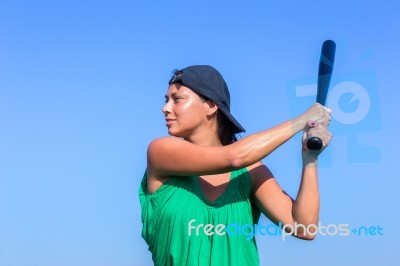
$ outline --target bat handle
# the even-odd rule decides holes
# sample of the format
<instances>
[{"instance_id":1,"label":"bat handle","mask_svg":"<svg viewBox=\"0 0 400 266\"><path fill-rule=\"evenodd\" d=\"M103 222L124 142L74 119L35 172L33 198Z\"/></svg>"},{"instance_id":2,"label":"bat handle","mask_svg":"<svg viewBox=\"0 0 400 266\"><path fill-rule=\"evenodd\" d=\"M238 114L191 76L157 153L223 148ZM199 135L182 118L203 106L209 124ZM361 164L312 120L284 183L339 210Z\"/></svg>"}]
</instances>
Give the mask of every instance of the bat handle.
<instances>
[{"instance_id":1,"label":"bat handle","mask_svg":"<svg viewBox=\"0 0 400 266\"><path fill-rule=\"evenodd\" d=\"M317 137L310 137L307 141L307 148L310 150L321 150L323 146L323 143L321 139Z\"/></svg>"}]
</instances>

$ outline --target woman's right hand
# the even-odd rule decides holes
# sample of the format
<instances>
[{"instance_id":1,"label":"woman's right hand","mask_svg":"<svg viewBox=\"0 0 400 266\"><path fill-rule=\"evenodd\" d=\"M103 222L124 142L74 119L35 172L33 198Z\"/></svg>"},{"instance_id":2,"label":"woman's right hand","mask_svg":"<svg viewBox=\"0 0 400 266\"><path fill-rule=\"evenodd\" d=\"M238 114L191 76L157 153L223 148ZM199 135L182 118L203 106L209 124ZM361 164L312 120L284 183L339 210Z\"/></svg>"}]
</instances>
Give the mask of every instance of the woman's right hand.
<instances>
[{"instance_id":1,"label":"woman's right hand","mask_svg":"<svg viewBox=\"0 0 400 266\"><path fill-rule=\"evenodd\" d=\"M331 109L328 108L318 103L316 103L312 106L305 112L300 116L303 122L304 126L306 126L309 121L313 121L320 125L328 126L330 122L331 118Z\"/></svg>"}]
</instances>

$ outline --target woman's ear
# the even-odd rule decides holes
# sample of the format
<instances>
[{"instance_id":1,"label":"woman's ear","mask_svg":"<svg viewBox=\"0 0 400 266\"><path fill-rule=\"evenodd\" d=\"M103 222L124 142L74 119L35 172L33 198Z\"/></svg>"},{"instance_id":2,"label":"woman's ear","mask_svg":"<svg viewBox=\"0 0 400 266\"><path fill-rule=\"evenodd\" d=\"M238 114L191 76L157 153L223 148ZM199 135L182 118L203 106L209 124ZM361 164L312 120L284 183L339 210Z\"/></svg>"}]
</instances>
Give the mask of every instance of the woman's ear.
<instances>
[{"instance_id":1,"label":"woman's ear","mask_svg":"<svg viewBox=\"0 0 400 266\"><path fill-rule=\"evenodd\" d=\"M207 115L211 116L212 115L216 114L217 110L218 110L218 106L212 101L210 100L208 100L204 103L206 104L208 109L207 111Z\"/></svg>"}]
</instances>

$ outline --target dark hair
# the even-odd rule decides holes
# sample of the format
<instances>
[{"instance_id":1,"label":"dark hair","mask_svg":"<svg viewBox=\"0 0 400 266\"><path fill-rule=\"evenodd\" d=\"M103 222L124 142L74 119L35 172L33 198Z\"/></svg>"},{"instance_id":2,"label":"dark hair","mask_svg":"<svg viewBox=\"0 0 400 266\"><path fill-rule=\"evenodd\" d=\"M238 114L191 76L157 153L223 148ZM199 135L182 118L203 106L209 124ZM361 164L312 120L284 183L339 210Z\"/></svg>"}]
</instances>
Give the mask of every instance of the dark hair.
<instances>
[{"instance_id":1,"label":"dark hair","mask_svg":"<svg viewBox=\"0 0 400 266\"><path fill-rule=\"evenodd\" d=\"M220 141L223 146L231 144L237 141L236 133L236 129L229 119L226 117L220 109L218 109L216 114L217 124L217 131ZM194 91L202 100L206 101L211 100L206 97L205 96Z\"/></svg>"},{"instance_id":2,"label":"dark hair","mask_svg":"<svg viewBox=\"0 0 400 266\"><path fill-rule=\"evenodd\" d=\"M222 145L228 145L233 143L237 141L236 133L236 129L226 116L219 110L217 110L217 117L218 131L218 135Z\"/></svg>"}]
</instances>

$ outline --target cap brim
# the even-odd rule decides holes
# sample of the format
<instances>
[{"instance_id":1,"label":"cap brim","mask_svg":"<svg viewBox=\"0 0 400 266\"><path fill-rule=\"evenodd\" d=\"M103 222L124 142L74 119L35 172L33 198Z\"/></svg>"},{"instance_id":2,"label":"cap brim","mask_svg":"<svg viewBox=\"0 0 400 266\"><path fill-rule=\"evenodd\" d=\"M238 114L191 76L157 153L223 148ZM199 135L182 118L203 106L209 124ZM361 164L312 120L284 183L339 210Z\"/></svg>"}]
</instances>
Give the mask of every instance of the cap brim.
<instances>
[{"instance_id":1,"label":"cap brim","mask_svg":"<svg viewBox=\"0 0 400 266\"><path fill-rule=\"evenodd\" d=\"M235 133L238 133L245 132L245 130L240 124L232 115L229 111L224 108L219 107L219 108L223 113L229 120L234 126L236 130L235 129Z\"/></svg>"}]
</instances>

